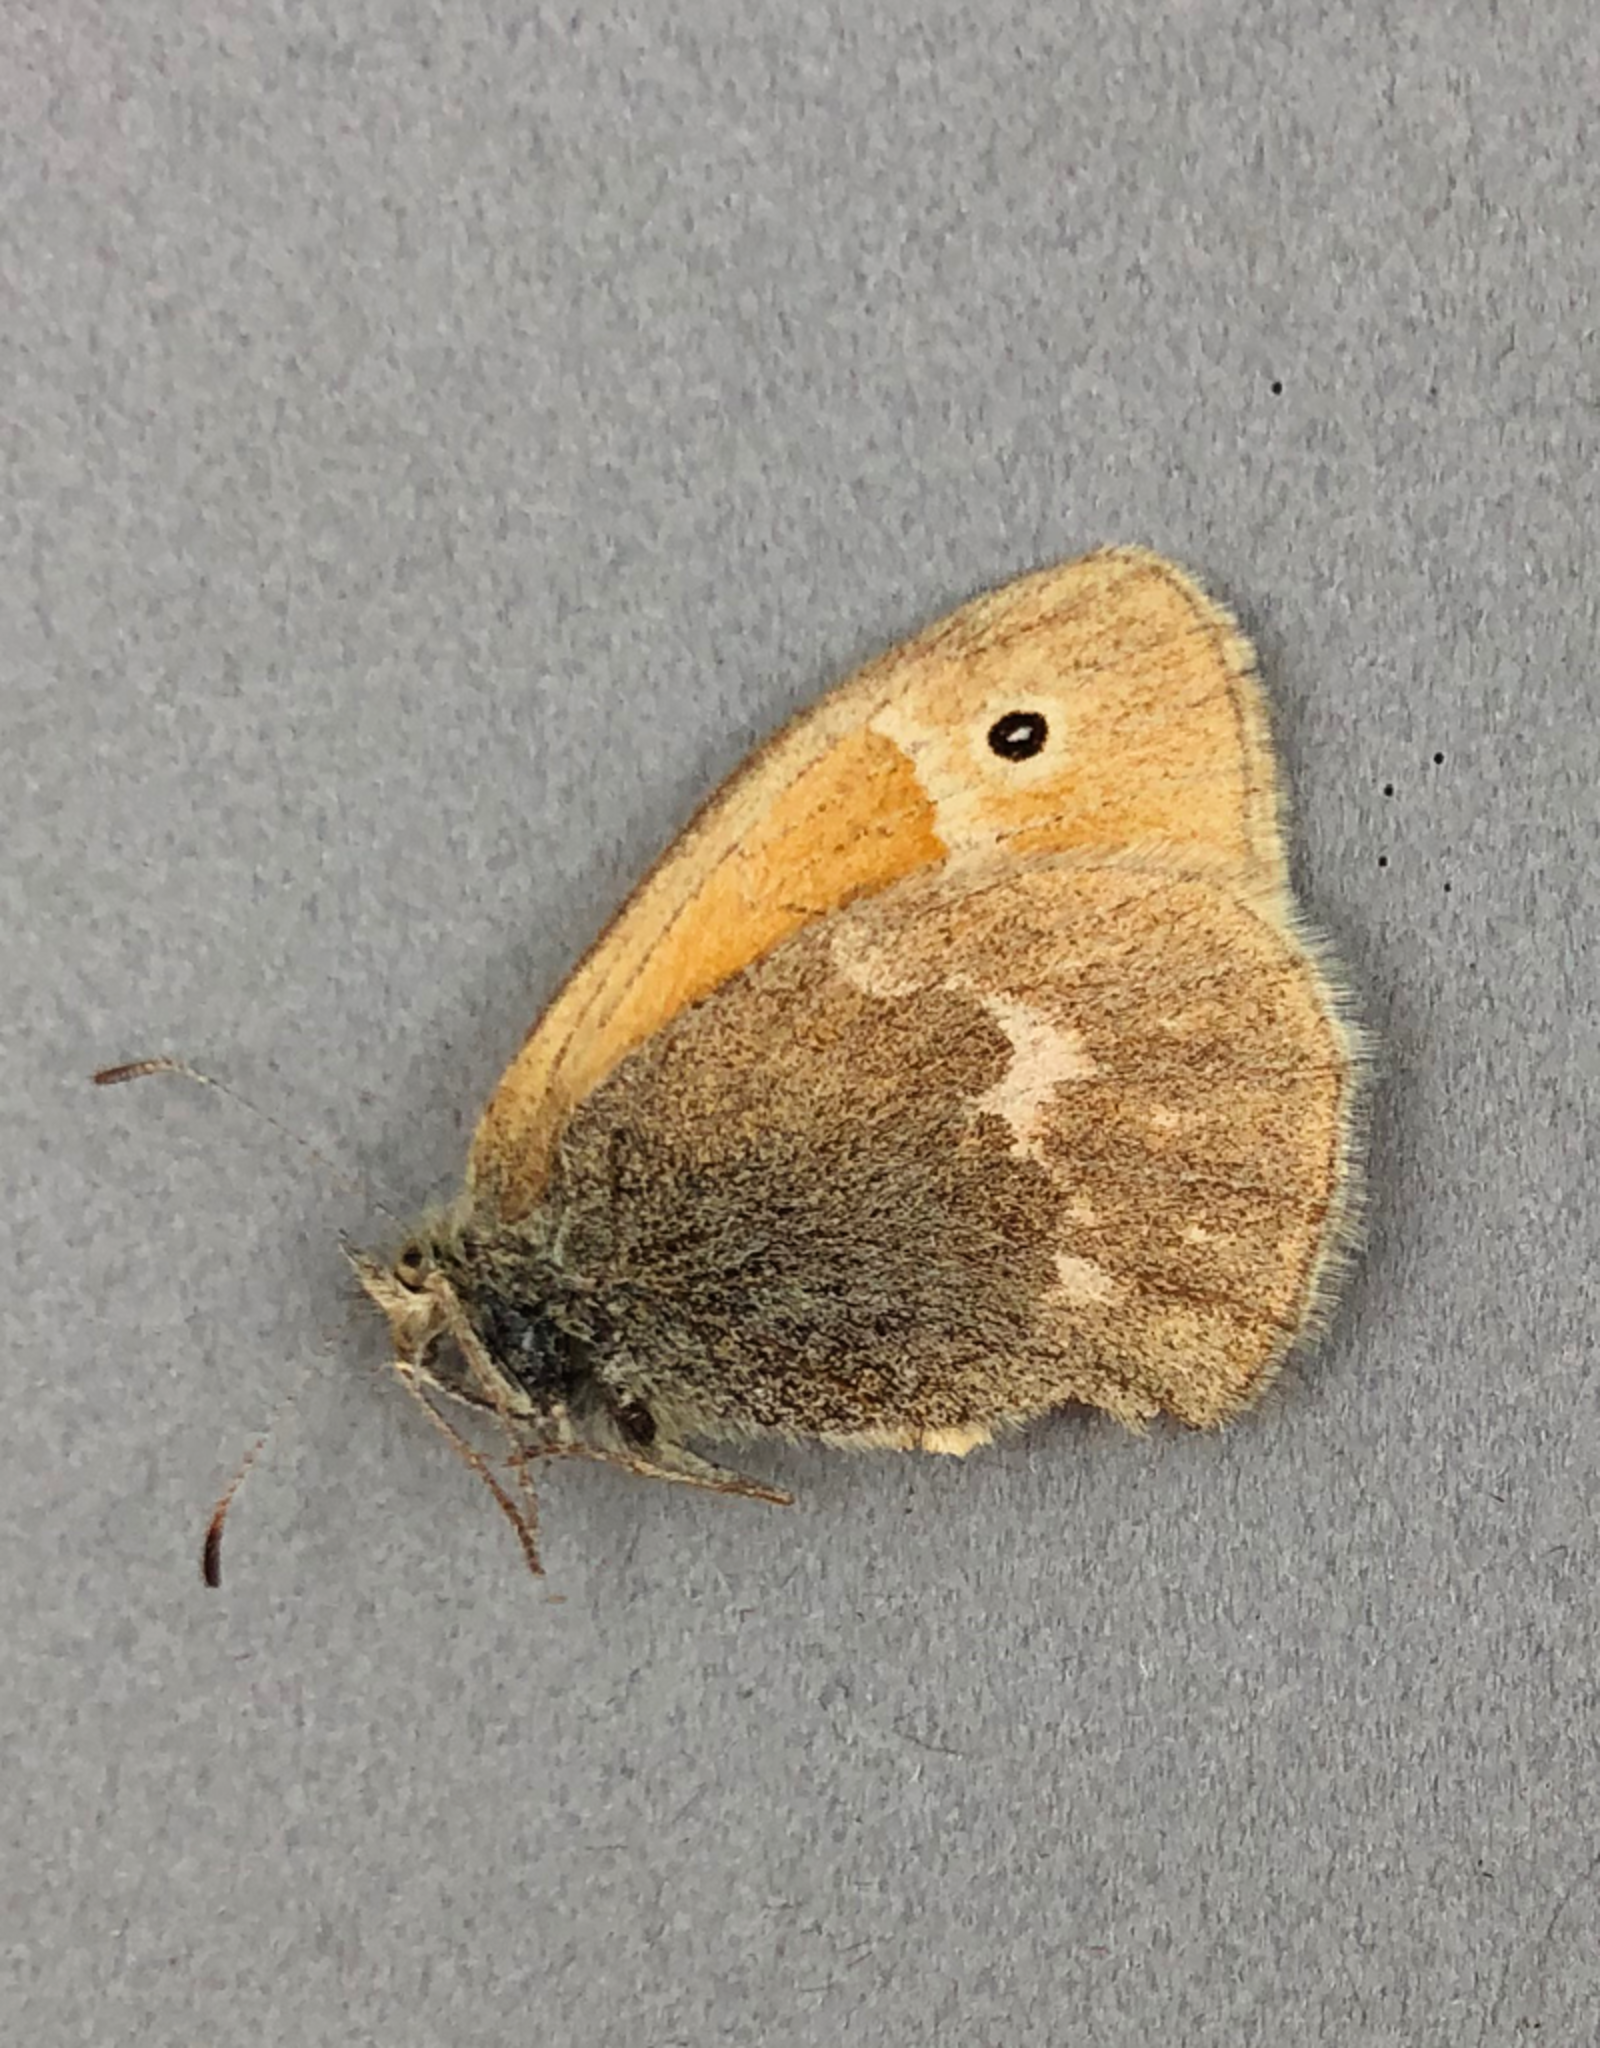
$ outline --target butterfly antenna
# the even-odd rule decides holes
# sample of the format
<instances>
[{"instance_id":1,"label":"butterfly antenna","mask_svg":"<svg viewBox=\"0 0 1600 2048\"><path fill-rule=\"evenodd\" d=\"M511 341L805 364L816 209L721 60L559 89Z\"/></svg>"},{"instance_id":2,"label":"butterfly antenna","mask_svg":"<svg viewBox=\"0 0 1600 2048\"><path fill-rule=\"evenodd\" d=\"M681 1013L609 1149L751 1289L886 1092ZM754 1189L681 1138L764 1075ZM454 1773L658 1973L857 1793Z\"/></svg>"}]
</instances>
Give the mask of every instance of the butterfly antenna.
<instances>
[{"instance_id":1,"label":"butterfly antenna","mask_svg":"<svg viewBox=\"0 0 1600 2048\"><path fill-rule=\"evenodd\" d=\"M278 1401L265 1428L244 1455L227 1485L216 1501L205 1530L201 1558L202 1578L207 1587L217 1590L221 1583L221 1546L225 1523L233 1502L245 1479L276 1430L285 1411L297 1398L313 1368L313 1364L306 1364L293 1385Z\"/></svg>"},{"instance_id":2,"label":"butterfly antenna","mask_svg":"<svg viewBox=\"0 0 1600 2048\"><path fill-rule=\"evenodd\" d=\"M254 1443L247 1452L213 1508L203 1539L201 1565L203 1581L208 1588L215 1590L221 1586L221 1546L226 1518L236 1495L271 1434L270 1427Z\"/></svg>"},{"instance_id":3,"label":"butterfly antenna","mask_svg":"<svg viewBox=\"0 0 1600 2048\"><path fill-rule=\"evenodd\" d=\"M107 1067L92 1074L94 1085L109 1086L161 1074L174 1075L216 1092L299 1148L316 1162L343 1192L361 1194L397 1228L402 1227L396 1213L378 1197L364 1180L357 1180L338 1167L312 1143L231 1086L181 1060L170 1056L158 1056Z\"/></svg>"},{"instance_id":4,"label":"butterfly antenna","mask_svg":"<svg viewBox=\"0 0 1600 2048\"><path fill-rule=\"evenodd\" d=\"M512 1498L481 1453L427 1398L412 1368L402 1359L390 1361L397 1377L436 1429L449 1441L457 1453L488 1489L516 1535L529 1571L536 1577L544 1576L539 1554L536 1504L530 1482L523 1485L525 1508Z\"/></svg>"}]
</instances>

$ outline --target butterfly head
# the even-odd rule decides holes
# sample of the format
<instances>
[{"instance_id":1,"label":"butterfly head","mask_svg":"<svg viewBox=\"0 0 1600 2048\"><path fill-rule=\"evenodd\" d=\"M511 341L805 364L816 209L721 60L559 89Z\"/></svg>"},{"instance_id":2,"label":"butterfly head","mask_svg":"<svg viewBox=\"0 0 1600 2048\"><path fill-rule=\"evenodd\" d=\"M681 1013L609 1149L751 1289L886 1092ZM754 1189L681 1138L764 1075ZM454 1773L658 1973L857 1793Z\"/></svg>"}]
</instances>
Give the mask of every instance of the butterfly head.
<instances>
[{"instance_id":1,"label":"butterfly head","mask_svg":"<svg viewBox=\"0 0 1600 2048\"><path fill-rule=\"evenodd\" d=\"M487 1488L516 1533L531 1572L541 1576L537 1503L525 1459L552 1446L545 1439L559 1433L560 1413L538 1405L492 1353L465 1306L447 1253L453 1239L443 1230L413 1232L394 1259L386 1263L347 1244L345 1253L364 1291L385 1316L393 1347L393 1368L403 1386ZM436 1406L433 1393L441 1393L493 1414L504 1433L512 1491L480 1449Z\"/></svg>"},{"instance_id":2,"label":"butterfly head","mask_svg":"<svg viewBox=\"0 0 1600 2048\"><path fill-rule=\"evenodd\" d=\"M431 1357L449 1328L448 1304L432 1246L422 1232L410 1237L394 1259L386 1261L346 1244L344 1253L363 1290L386 1318L397 1362L433 1379Z\"/></svg>"}]
</instances>

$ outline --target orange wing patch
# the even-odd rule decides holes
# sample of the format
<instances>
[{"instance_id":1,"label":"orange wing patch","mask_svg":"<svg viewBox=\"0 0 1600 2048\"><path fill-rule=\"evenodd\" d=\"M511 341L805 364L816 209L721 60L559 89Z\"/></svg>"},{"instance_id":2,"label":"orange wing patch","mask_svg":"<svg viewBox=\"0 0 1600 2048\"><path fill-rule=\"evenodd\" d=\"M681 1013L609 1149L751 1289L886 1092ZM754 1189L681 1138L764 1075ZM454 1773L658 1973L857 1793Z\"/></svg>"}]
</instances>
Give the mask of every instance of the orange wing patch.
<instances>
[{"instance_id":1,"label":"orange wing patch","mask_svg":"<svg viewBox=\"0 0 1600 2048\"><path fill-rule=\"evenodd\" d=\"M503 1078L475 1134L469 1161L469 1185L491 1184L506 1215L522 1214L538 1198L558 1131L570 1113L631 1049L799 929L852 899L943 859L945 850L932 829L932 810L905 755L887 739L857 728L778 783L766 807L733 786L689 831L635 895L545 1015Z\"/></svg>"},{"instance_id":2,"label":"orange wing patch","mask_svg":"<svg viewBox=\"0 0 1600 2048\"><path fill-rule=\"evenodd\" d=\"M973 601L838 687L746 763L713 798L630 899L539 1022L501 1080L473 1139L467 1181L513 1218L537 1201L564 1121L633 1048L802 927L918 871L1007 844L1019 852L1139 847L1181 868L1235 866L1272 892L1284 886L1277 785L1251 650L1229 617L1175 567L1146 552L1122 548L1037 573ZM997 755L989 739L995 721L1017 710L1038 712L1048 735L1037 757L1020 761Z\"/></svg>"}]
</instances>

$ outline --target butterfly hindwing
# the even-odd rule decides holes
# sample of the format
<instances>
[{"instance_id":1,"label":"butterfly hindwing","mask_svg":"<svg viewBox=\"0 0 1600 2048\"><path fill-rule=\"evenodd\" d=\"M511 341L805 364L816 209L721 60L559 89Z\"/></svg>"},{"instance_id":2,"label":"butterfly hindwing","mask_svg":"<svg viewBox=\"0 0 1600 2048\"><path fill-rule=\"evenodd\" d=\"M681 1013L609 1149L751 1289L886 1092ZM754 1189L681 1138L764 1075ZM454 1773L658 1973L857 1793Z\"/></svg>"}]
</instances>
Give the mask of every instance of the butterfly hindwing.
<instances>
[{"instance_id":1,"label":"butterfly hindwing","mask_svg":"<svg viewBox=\"0 0 1600 2048\"><path fill-rule=\"evenodd\" d=\"M1346 1214L1351 1046L1317 962L1282 927L1271 890L1140 861L1029 854L920 873L797 933L627 1056L568 1120L545 1199L570 1260L616 1296L664 1419L676 1430L723 1436L766 1427L844 1442L966 1449L1000 1425L1076 1399L1133 1421L1160 1411L1211 1424L1248 1401L1281 1360L1316 1300Z\"/></svg>"}]
</instances>

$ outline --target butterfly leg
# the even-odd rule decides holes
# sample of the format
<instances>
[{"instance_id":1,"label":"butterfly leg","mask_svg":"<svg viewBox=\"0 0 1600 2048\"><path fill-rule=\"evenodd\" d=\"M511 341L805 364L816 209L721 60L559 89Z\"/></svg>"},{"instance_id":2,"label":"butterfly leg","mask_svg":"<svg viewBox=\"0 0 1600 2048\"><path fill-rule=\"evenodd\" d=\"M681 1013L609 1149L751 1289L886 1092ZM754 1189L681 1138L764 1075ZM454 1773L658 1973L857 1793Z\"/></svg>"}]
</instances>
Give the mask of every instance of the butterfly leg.
<instances>
[{"instance_id":1,"label":"butterfly leg","mask_svg":"<svg viewBox=\"0 0 1600 2048\"><path fill-rule=\"evenodd\" d=\"M638 1476L676 1482L727 1495L755 1499L778 1505L793 1505L793 1496L785 1491L764 1485L716 1465L677 1444L658 1439L646 1449L600 1446L588 1441L566 1440L529 1446L519 1453L519 1464L541 1457L576 1457L617 1466Z\"/></svg>"},{"instance_id":2,"label":"butterfly leg","mask_svg":"<svg viewBox=\"0 0 1600 2048\"><path fill-rule=\"evenodd\" d=\"M679 1443L658 1439L634 1468L644 1474L734 1496L760 1500L777 1505L793 1505L793 1496L785 1490L768 1486L732 1472L694 1453Z\"/></svg>"}]
</instances>

